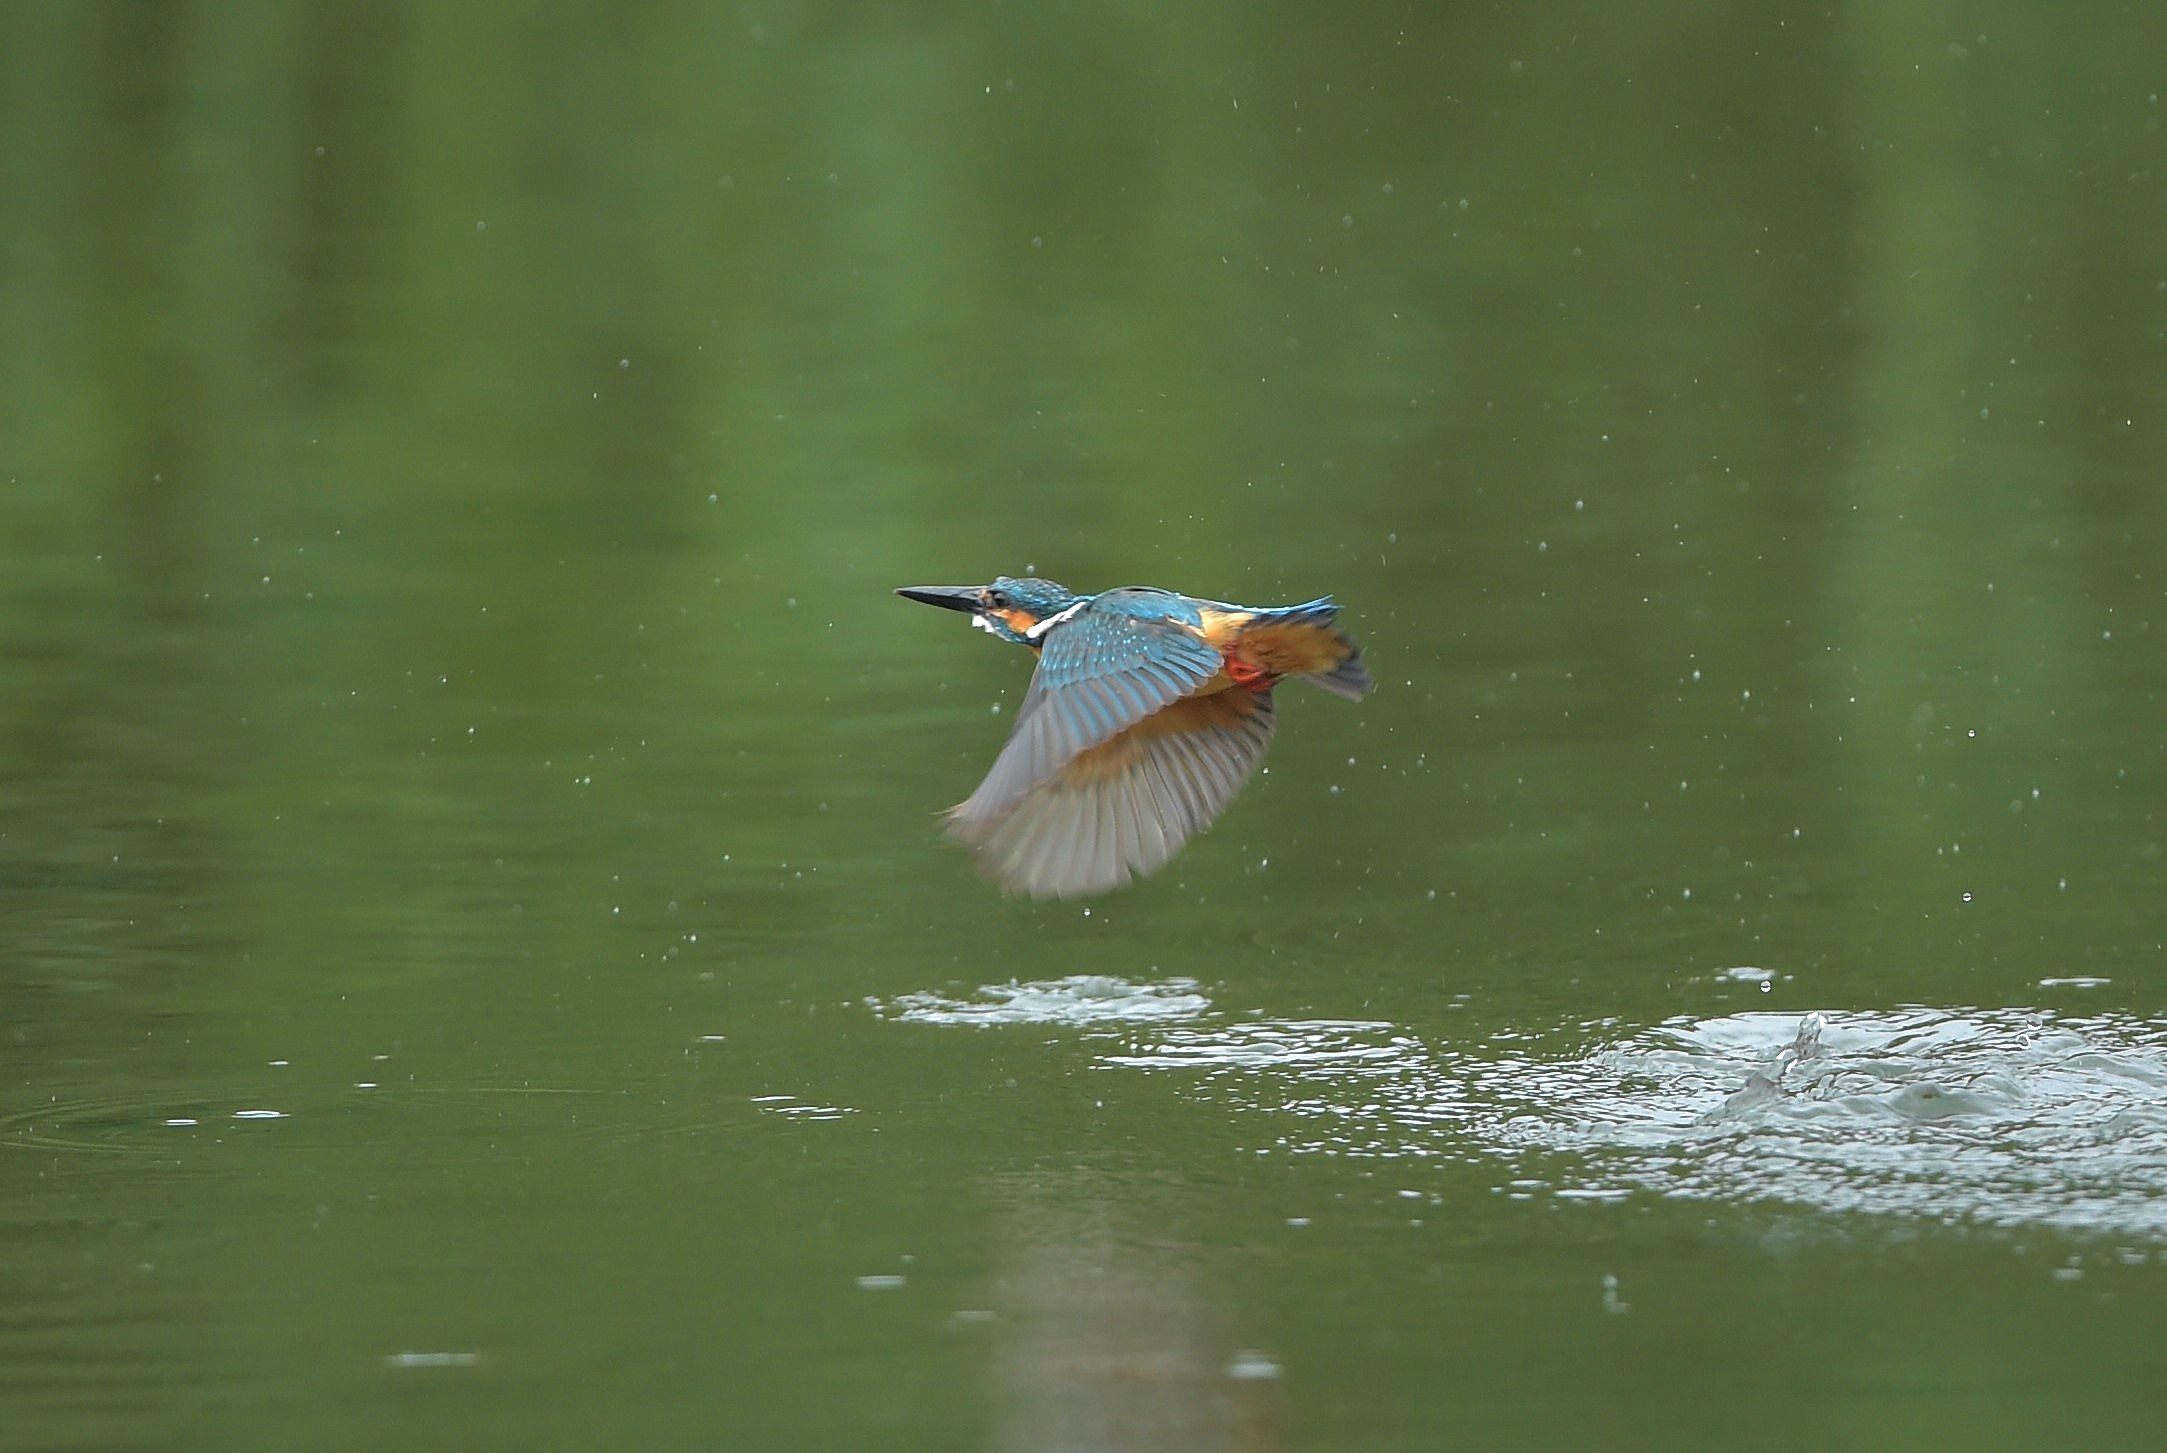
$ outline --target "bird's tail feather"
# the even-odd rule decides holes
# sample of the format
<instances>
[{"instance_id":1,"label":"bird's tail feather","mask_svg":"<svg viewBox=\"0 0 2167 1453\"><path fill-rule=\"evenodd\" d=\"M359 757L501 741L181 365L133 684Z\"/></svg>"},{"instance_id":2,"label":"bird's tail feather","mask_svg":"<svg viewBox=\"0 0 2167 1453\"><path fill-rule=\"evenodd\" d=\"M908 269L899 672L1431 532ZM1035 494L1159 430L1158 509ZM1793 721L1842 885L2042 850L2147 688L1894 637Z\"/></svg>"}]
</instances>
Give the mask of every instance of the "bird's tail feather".
<instances>
[{"instance_id":1,"label":"bird's tail feather","mask_svg":"<svg viewBox=\"0 0 2167 1453\"><path fill-rule=\"evenodd\" d=\"M1339 611L1334 599L1328 596L1293 605L1267 608L1256 611L1251 630L1261 625L1268 634L1275 627L1316 627L1316 633L1296 632L1311 642L1306 648L1313 658L1337 661L1316 671L1298 672L1300 678L1331 694L1350 700L1360 700L1375 687L1355 641L1332 625Z\"/></svg>"},{"instance_id":2,"label":"bird's tail feather","mask_svg":"<svg viewBox=\"0 0 2167 1453\"><path fill-rule=\"evenodd\" d=\"M1265 608L1254 612L1257 617L1277 622L1324 625L1332 621L1339 611L1334 598L1327 596L1295 605Z\"/></svg>"},{"instance_id":3,"label":"bird's tail feather","mask_svg":"<svg viewBox=\"0 0 2167 1453\"><path fill-rule=\"evenodd\" d=\"M1330 670L1308 674L1301 678L1329 693L1346 699L1359 701L1374 689L1374 682L1358 649L1350 649L1349 654Z\"/></svg>"}]
</instances>

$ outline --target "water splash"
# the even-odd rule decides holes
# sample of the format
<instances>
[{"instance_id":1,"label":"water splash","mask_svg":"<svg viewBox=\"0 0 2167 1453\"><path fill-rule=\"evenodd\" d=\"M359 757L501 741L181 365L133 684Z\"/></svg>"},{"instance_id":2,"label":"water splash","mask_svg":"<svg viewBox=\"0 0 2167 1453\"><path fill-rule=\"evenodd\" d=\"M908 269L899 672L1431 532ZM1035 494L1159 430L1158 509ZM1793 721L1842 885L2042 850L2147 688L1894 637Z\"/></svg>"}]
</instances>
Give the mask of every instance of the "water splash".
<instances>
[{"instance_id":1,"label":"water splash","mask_svg":"<svg viewBox=\"0 0 2167 1453\"><path fill-rule=\"evenodd\" d=\"M1111 1023L1187 1020L1205 1014L1211 1007L1195 980L1177 977L1153 982L1135 982L1112 976L1078 974L1048 981L1012 982L981 987L976 998L960 999L929 992L906 993L885 1004L871 1000L874 1008L897 1020L932 1024L981 1027L1014 1024L1041 1024L1080 1027Z\"/></svg>"},{"instance_id":2,"label":"water splash","mask_svg":"<svg viewBox=\"0 0 2167 1453\"><path fill-rule=\"evenodd\" d=\"M1547 1195L1586 1202L1641 1192L1715 1201L1779 1201L1819 1208L1988 1225L2034 1225L2167 1239L2167 1028L2125 1015L2062 1017L2047 1011L1909 1008L1885 1013L1741 1014L1705 1019L1683 1017L1576 1050L1550 1049L1564 1034L1499 1036L1486 1043L1434 1045L1391 1025L1357 1021L1265 1021L1181 1027L1146 1047L1101 1055L1102 1064L1152 1072L1191 1071L1194 1095L1297 1117L1276 1144L1288 1152L1352 1156L1540 1161Z\"/></svg>"},{"instance_id":3,"label":"water splash","mask_svg":"<svg viewBox=\"0 0 2167 1453\"><path fill-rule=\"evenodd\" d=\"M1777 1198L1833 1209L1895 1213L1948 1221L2011 1225L2031 1223L2167 1237L2167 1030L2123 1015L2065 1018L2038 1011L1912 1009L1881 1014L1741 1015L1706 1021L1676 1020L1583 1059L1568 1074L1574 1092L1566 1109L1525 1113L1511 1122L1511 1139L1528 1146L1585 1152L1606 1162L1609 1176L1681 1196ZM1507 1078L1491 1087L1503 1099L1543 1092L1550 1076Z\"/></svg>"}]
</instances>

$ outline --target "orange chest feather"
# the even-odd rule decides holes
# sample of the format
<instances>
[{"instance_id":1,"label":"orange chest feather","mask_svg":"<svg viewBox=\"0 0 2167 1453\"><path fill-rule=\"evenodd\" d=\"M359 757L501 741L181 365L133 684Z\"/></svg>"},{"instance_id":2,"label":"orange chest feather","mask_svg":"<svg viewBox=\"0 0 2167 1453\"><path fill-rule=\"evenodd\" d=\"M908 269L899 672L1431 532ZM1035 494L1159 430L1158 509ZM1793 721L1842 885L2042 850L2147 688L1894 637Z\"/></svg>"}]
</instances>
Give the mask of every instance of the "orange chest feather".
<instances>
[{"instance_id":1,"label":"orange chest feather","mask_svg":"<svg viewBox=\"0 0 2167 1453\"><path fill-rule=\"evenodd\" d=\"M1137 723L1112 738L1078 754L1062 770L1062 778L1069 782L1099 780L1120 776L1146 753L1148 745L1154 738L1233 728L1265 705L1249 693L1226 691L1225 686L1208 684L1197 693L1181 699Z\"/></svg>"}]
</instances>

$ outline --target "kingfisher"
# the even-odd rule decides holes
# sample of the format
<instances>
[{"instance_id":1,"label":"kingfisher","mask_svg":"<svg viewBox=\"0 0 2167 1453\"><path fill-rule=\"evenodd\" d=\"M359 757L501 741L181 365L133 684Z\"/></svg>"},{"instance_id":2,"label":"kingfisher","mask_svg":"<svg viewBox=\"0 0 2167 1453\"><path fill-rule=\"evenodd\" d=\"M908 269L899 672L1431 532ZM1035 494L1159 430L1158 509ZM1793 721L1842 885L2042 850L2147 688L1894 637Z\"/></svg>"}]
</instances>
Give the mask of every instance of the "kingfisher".
<instances>
[{"instance_id":1,"label":"kingfisher","mask_svg":"<svg viewBox=\"0 0 2167 1453\"><path fill-rule=\"evenodd\" d=\"M1074 898L1110 891L1161 868L1191 836L1216 820L1260 762L1274 730L1273 687L1294 676L1339 697L1360 701L1374 686L1356 643L1334 626L1338 606L1328 597L1281 607L1240 606L1142 585L1080 595L1051 580L1002 576L983 586L903 586L901 597L969 614L974 626L1034 652L1038 663L1009 738L977 790L946 814L948 833L971 849L982 870L1006 890L1035 898Z\"/></svg>"}]
</instances>

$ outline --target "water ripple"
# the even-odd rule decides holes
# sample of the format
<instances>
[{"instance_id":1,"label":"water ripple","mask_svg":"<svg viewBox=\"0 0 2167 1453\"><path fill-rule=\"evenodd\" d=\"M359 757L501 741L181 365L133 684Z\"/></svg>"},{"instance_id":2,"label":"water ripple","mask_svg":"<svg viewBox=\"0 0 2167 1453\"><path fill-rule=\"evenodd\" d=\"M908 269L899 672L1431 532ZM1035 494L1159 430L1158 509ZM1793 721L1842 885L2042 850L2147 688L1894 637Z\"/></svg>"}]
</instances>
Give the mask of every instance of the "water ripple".
<instances>
[{"instance_id":1,"label":"water ripple","mask_svg":"<svg viewBox=\"0 0 2167 1453\"><path fill-rule=\"evenodd\" d=\"M1208 1027L1186 1027L1167 1032L1148 1045L1133 1045L1128 1053L1103 1055L1103 1063L1134 1068L1161 1069L1247 1069L1297 1067L1356 1073L1396 1071L1408 1051L1419 1048L1419 1041L1395 1034L1392 1024L1363 1021L1265 1021Z\"/></svg>"},{"instance_id":2,"label":"water ripple","mask_svg":"<svg viewBox=\"0 0 2167 1453\"><path fill-rule=\"evenodd\" d=\"M1028 1024L1079 1026L1127 1022L1174 1021L1197 1017L1211 1008L1194 979L1176 978L1139 983L1112 976L1078 974L1048 981L1012 982L981 987L976 998L960 999L929 992L906 993L887 1003L872 1001L874 1008L897 1020L944 1025L973 1026Z\"/></svg>"},{"instance_id":3,"label":"water ripple","mask_svg":"<svg viewBox=\"0 0 2167 1453\"><path fill-rule=\"evenodd\" d=\"M1821 1208L1999 1225L2039 1225L2167 1239L2167 1027L2126 1016L2063 1017L2047 1011L1910 1008L1882 1013L1749 1014L1676 1019L1575 1050L1543 1051L1565 1036L1522 1035L1480 1044L1433 1044L1388 1024L1353 1021L1271 1021L1185 1026L1100 1058L1109 1067L1198 1072L1193 1094L1296 1117L1278 1143L1285 1150L1346 1156L1541 1158L1549 1194L1575 1200L1611 1198L1626 1190L1708 1200L1787 1202Z\"/></svg>"}]
</instances>

